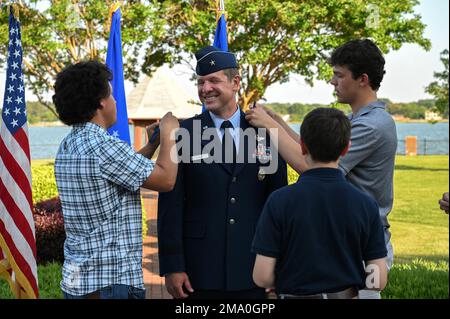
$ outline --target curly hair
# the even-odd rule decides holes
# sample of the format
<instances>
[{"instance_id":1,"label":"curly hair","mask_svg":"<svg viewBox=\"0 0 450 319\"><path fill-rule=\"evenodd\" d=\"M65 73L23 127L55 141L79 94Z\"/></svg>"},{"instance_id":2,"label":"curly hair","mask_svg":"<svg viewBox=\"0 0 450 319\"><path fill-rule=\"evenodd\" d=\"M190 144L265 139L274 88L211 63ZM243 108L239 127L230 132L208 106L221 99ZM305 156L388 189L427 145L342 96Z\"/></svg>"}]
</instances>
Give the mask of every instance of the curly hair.
<instances>
[{"instance_id":1,"label":"curly hair","mask_svg":"<svg viewBox=\"0 0 450 319\"><path fill-rule=\"evenodd\" d=\"M67 125L81 124L90 121L94 116L96 111L100 106L100 100L107 97L111 94L109 83L112 79L112 74L105 64L95 61L85 61L68 66L59 73L58 72L54 86L55 93L52 97L60 120Z\"/></svg>"},{"instance_id":2,"label":"curly hair","mask_svg":"<svg viewBox=\"0 0 450 319\"><path fill-rule=\"evenodd\" d=\"M353 80L356 79L365 73L369 79L371 88L374 90L378 90L383 79L385 72L384 68L385 60L380 50L375 43L368 39L361 40L352 40L335 49L328 62L333 66L347 66L352 73Z\"/></svg>"}]
</instances>

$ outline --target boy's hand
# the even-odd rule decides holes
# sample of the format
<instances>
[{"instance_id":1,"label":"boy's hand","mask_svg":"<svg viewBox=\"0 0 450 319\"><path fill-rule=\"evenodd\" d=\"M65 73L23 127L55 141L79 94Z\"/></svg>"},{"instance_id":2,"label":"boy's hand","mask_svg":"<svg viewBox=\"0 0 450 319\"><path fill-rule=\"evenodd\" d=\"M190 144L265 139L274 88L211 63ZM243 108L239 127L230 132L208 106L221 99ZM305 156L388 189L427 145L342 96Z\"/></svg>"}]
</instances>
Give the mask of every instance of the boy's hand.
<instances>
[{"instance_id":1,"label":"boy's hand","mask_svg":"<svg viewBox=\"0 0 450 319\"><path fill-rule=\"evenodd\" d=\"M177 118L170 112L167 112L161 120L159 126L160 130L162 134L168 134L173 130L179 128L179 122Z\"/></svg>"},{"instance_id":2,"label":"boy's hand","mask_svg":"<svg viewBox=\"0 0 450 319\"><path fill-rule=\"evenodd\" d=\"M274 120L263 106L257 104L256 106L250 109L245 113L245 117L248 122L253 126L261 128L265 128L267 129L271 128Z\"/></svg>"}]
</instances>

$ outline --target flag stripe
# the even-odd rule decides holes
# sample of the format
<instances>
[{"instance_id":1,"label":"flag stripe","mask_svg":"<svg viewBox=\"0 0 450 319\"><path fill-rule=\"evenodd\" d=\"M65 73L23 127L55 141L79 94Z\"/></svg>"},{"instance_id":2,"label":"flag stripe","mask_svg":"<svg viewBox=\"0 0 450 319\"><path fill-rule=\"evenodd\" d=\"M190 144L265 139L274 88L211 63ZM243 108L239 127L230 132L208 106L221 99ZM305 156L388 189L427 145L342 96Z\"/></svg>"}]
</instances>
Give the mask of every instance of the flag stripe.
<instances>
[{"instance_id":1,"label":"flag stripe","mask_svg":"<svg viewBox=\"0 0 450 319\"><path fill-rule=\"evenodd\" d=\"M6 127L6 125L2 125L0 129L0 134L6 147L9 151L9 153L14 155L15 161L16 162L21 165L23 171L28 177L29 175L31 180L31 175L30 162L21 145L19 145L17 140L12 136L10 131Z\"/></svg>"},{"instance_id":2,"label":"flag stripe","mask_svg":"<svg viewBox=\"0 0 450 319\"><path fill-rule=\"evenodd\" d=\"M8 215L19 229L18 230L24 237L28 243L30 247L34 247L34 232L31 230L29 221L24 217L24 212L27 216L32 214L30 208L22 210L17 206L14 200L11 196L9 192L8 192L2 179L0 179L0 192L5 192L2 196L1 203L9 213ZM35 249L32 249L34 258L36 256ZM12 212L17 212L13 215Z\"/></svg>"},{"instance_id":3,"label":"flag stripe","mask_svg":"<svg viewBox=\"0 0 450 319\"><path fill-rule=\"evenodd\" d=\"M9 214L5 214L0 220L2 221L5 227L5 231L9 234L8 236L13 239L13 243L15 244L16 249L20 249L18 251L23 253L21 254L23 259L31 266L35 261L35 256L34 258L32 249L24 237L22 233L14 222ZM3 202L0 200L0 209L6 209ZM37 277L36 269L32 269L32 273ZM3 236L3 231L2 234Z\"/></svg>"},{"instance_id":4,"label":"flag stripe","mask_svg":"<svg viewBox=\"0 0 450 319\"><path fill-rule=\"evenodd\" d=\"M12 155L8 150L5 144L1 138L0 140L0 155L5 165L3 167L7 169L17 185L20 189L25 195L28 203L30 207L32 207L31 198L31 188L30 181ZM3 174L1 174L0 177L3 178Z\"/></svg>"},{"instance_id":5,"label":"flag stripe","mask_svg":"<svg viewBox=\"0 0 450 319\"><path fill-rule=\"evenodd\" d=\"M4 229L0 230L0 234L2 235L6 242L15 245L13 250L9 244L8 247L20 268L25 272L30 273L30 276L34 276L37 278L36 268L31 269L29 266L35 263L35 259L33 255L30 247L24 238L15 225L13 225L13 221L9 218L0 218L0 222L3 225ZM27 268L27 272L22 266L26 264ZM4 208L1 201L0 203L0 208ZM20 257L16 256L18 253Z\"/></svg>"},{"instance_id":6,"label":"flag stripe","mask_svg":"<svg viewBox=\"0 0 450 319\"><path fill-rule=\"evenodd\" d=\"M12 178L8 171L9 170L4 170L3 175L0 180L3 184L4 189L6 190L5 197L7 192L11 196L18 208L22 212L29 212L30 208L32 210L28 204L28 202L24 193L18 190L17 185ZM26 219L30 229L31 229L33 236L35 235L34 222L32 214L25 214L21 213ZM4 165L2 160L0 156L0 165ZM1 199L3 200L3 194Z\"/></svg>"},{"instance_id":7,"label":"flag stripe","mask_svg":"<svg viewBox=\"0 0 450 319\"><path fill-rule=\"evenodd\" d=\"M0 221L4 226L4 230L0 231L0 233L5 239L8 238L11 240L14 245L15 251L8 246L16 261L19 261L19 266L25 263L30 267L29 265L35 263L35 259L33 255L30 247L24 238L15 225L13 225L13 221L7 217L5 218L1 218ZM37 278L37 271L34 267L31 271L31 274ZM18 260L13 252L18 253L23 252L20 254L21 258ZM0 208L4 208L4 207L0 201ZM4 216L9 216L8 214ZM24 270L23 268L20 269Z\"/></svg>"},{"instance_id":8,"label":"flag stripe","mask_svg":"<svg viewBox=\"0 0 450 319\"><path fill-rule=\"evenodd\" d=\"M0 233L12 255L16 264L32 287L32 288L37 296L37 275L34 267L31 267L14 243L16 243L15 239L6 230L6 226L4 222L0 218ZM31 263L35 263L34 259ZM0 201L0 207L2 206ZM9 264L12 264L11 260Z\"/></svg>"},{"instance_id":9,"label":"flag stripe","mask_svg":"<svg viewBox=\"0 0 450 319\"><path fill-rule=\"evenodd\" d=\"M12 169L8 166L7 162L3 160L3 156L0 156L0 164L2 164L0 167L4 168L0 173L0 177L4 182L5 186L11 194L14 194L16 204L22 209L26 209L27 205L32 210L31 186L27 188L30 192L28 197L27 195L28 194L21 189L12 176L16 176L17 179L20 178L28 180L23 182L24 184L29 183L29 174L21 174L16 170ZM29 221L30 227L34 228L33 224L34 225L32 216L28 216L27 220ZM14 173L11 176L10 170ZM0 144L2 142L0 139Z\"/></svg>"},{"instance_id":10,"label":"flag stripe","mask_svg":"<svg viewBox=\"0 0 450 319\"><path fill-rule=\"evenodd\" d=\"M22 149L28 160L28 164L29 166L31 161L30 158L30 154L29 143L27 134L28 133L24 130L27 129L27 125L24 125L22 128L17 131L14 135L14 137Z\"/></svg>"}]
</instances>

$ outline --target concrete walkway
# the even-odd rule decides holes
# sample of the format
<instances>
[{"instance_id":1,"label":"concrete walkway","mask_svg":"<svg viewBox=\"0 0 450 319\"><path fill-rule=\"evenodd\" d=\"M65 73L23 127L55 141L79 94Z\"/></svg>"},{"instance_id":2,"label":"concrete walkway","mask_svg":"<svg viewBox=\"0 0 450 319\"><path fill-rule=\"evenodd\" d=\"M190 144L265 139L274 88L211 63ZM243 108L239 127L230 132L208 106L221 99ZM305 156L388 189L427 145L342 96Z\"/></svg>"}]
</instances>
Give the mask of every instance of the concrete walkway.
<instances>
[{"instance_id":1,"label":"concrete walkway","mask_svg":"<svg viewBox=\"0 0 450 319\"><path fill-rule=\"evenodd\" d=\"M147 215L147 223L148 229L146 238L144 239L143 254L143 265L144 283L146 290L146 298L149 299L173 299L172 298L165 288L164 278L159 276L159 263L158 254L157 231L157 193L146 190L140 190L143 198L144 208Z\"/></svg>"}]
</instances>

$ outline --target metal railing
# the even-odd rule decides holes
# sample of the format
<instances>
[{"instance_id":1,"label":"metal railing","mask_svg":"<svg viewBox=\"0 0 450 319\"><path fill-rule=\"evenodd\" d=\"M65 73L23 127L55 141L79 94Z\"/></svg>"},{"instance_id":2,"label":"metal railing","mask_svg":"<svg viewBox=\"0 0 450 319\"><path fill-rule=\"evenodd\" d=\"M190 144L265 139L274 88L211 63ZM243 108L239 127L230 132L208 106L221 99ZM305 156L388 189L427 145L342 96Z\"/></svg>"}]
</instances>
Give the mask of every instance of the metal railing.
<instances>
[{"instance_id":1,"label":"metal railing","mask_svg":"<svg viewBox=\"0 0 450 319\"><path fill-rule=\"evenodd\" d=\"M421 139L417 138L416 155L449 155L449 139L439 139L441 140L433 139L427 139L425 138ZM402 140L398 140L397 152L395 153L398 155L406 155L406 140L404 139Z\"/></svg>"}]
</instances>

